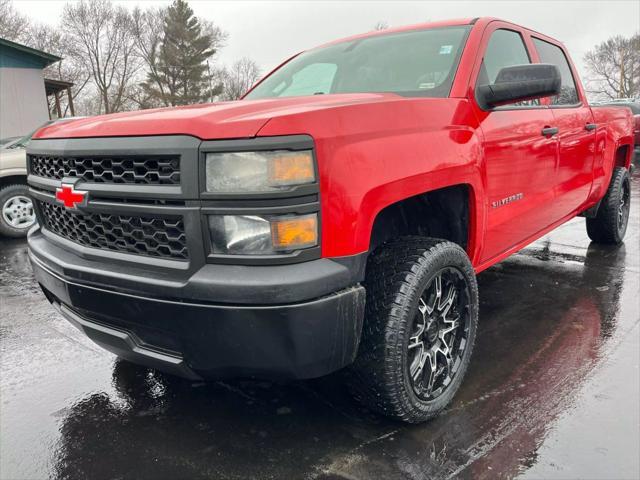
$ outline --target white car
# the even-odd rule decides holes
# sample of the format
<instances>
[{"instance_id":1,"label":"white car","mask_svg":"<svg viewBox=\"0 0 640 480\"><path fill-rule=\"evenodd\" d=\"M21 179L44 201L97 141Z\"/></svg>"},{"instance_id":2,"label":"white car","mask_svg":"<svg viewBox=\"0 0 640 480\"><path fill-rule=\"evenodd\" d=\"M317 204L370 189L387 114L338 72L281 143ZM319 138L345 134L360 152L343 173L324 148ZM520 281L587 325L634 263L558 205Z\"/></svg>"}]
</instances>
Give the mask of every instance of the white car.
<instances>
[{"instance_id":1,"label":"white car","mask_svg":"<svg viewBox=\"0 0 640 480\"><path fill-rule=\"evenodd\" d=\"M35 224L36 220L33 204L28 194L27 177L26 152L25 148L35 131L15 141L4 145L0 150L0 235L17 238L26 236L29 229ZM55 122L71 121L83 117L68 117L47 122L39 128Z\"/></svg>"}]
</instances>

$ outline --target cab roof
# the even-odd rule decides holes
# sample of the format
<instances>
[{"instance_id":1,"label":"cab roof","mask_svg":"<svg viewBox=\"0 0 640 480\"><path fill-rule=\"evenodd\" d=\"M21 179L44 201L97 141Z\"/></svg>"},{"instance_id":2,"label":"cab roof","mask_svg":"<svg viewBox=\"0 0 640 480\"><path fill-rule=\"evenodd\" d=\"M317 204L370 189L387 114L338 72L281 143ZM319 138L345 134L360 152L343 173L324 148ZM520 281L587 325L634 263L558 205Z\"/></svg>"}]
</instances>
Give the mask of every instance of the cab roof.
<instances>
[{"instance_id":1,"label":"cab roof","mask_svg":"<svg viewBox=\"0 0 640 480\"><path fill-rule=\"evenodd\" d=\"M313 48L319 48L339 43L346 42L371 37L385 35L390 33L394 33L417 30L455 26L472 25L480 18L474 18L452 19L433 22L429 22L407 25L362 33L327 42Z\"/></svg>"}]
</instances>

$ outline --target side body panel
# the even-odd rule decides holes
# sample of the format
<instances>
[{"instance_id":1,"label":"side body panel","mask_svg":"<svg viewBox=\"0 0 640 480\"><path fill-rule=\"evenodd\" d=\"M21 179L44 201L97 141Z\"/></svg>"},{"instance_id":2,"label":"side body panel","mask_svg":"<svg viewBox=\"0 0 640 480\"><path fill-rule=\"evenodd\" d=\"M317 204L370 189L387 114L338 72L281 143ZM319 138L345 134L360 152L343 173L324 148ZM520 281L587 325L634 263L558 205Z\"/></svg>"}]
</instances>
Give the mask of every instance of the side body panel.
<instances>
[{"instance_id":1,"label":"side body panel","mask_svg":"<svg viewBox=\"0 0 640 480\"><path fill-rule=\"evenodd\" d=\"M594 122L589 106L582 104L575 107L566 108L560 107L551 109L554 119L554 124L559 130L558 138L559 146L558 168L556 173L555 198L553 212L558 218L578 210L586 202L592 187L596 132L586 130L586 125Z\"/></svg>"},{"instance_id":2,"label":"side body panel","mask_svg":"<svg viewBox=\"0 0 640 480\"><path fill-rule=\"evenodd\" d=\"M532 40L533 36L543 39L561 48L567 57L581 101L580 105L565 111L564 107L552 108L550 99L542 99L539 108L548 109L552 114L551 121L565 136L557 136L558 152L553 177L546 186L539 202L531 202L541 211L533 215L539 229L526 235L524 228L510 239L505 238L502 232L491 232L493 220L489 206L486 213L487 227L483 237L480 258L473 257L474 268L479 272L505 258L597 203L604 196L616 161L616 153L620 146L631 145L632 118L629 112L614 112L608 108L591 109L588 105L584 91L570 57L563 45L544 35L495 19L487 18L478 20L469 38L475 40L468 43L462 59L466 64L460 65L452 94L463 95L470 99L481 129L484 133L483 154L484 191L490 193L491 171L488 160L491 137L486 115L473 100L475 82L482 59L483 37L480 32L490 31L498 26L519 31L523 34L533 63L541 62ZM499 214L517 219L525 205L518 206L514 201L514 208ZM532 180L543 174L534 161L530 173ZM495 244L507 245L510 240L515 240L513 244L497 255L491 255L500 249ZM586 123L597 123L597 131L589 131L585 129ZM506 150L517 150L518 143L501 145ZM626 159L622 163L628 167L631 160L631 146ZM532 110L524 109L523 114L531 114ZM535 149L531 149L529 154L536 155ZM516 131L517 124L511 126ZM553 201L547 202L550 197Z\"/></svg>"},{"instance_id":3,"label":"side body panel","mask_svg":"<svg viewBox=\"0 0 640 480\"><path fill-rule=\"evenodd\" d=\"M486 262L499 255L514 245L542 230L554 221L551 211L554 201L554 188L558 149L557 138L542 135L542 129L552 126L554 118L546 105L505 106L489 110L482 110L475 100L475 88L481 75L484 57L493 34L507 32L515 38L520 38L531 62L537 61L523 29L504 22L492 22L487 25L479 42L467 91L483 137L483 179L486 196L485 200L487 221L482 243L481 262Z\"/></svg>"},{"instance_id":4,"label":"side body panel","mask_svg":"<svg viewBox=\"0 0 640 480\"><path fill-rule=\"evenodd\" d=\"M543 229L555 220L552 215L555 198L553 184L557 158L557 141L553 138L548 138L541 135L541 130L549 126L553 120L551 112L545 109L495 111L481 120L480 124L484 135L483 147L484 155L485 186L487 209L487 221L482 250L481 260L486 261L498 255L509 248Z\"/></svg>"},{"instance_id":5,"label":"side body panel","mask_svg":"<svg viewBox=\"0 0 640 480\"><path fill-rule=\"evenodd\" d=\"M575 212L585 204L592 188L596 147L596 131L591 129L594 124L593 115L589 106L575 67L567 50L563 45L544 35L534 32L528 32L531 44L539 61L548 62L555 58L563 76L563 85L575 86L575 97L561 93L559 102L548 101L549 107L553 114L553 125L559 129L558 140L559 146L555 188L555 197L553 215L559 218Z\"/></svg>"}]
</instances>

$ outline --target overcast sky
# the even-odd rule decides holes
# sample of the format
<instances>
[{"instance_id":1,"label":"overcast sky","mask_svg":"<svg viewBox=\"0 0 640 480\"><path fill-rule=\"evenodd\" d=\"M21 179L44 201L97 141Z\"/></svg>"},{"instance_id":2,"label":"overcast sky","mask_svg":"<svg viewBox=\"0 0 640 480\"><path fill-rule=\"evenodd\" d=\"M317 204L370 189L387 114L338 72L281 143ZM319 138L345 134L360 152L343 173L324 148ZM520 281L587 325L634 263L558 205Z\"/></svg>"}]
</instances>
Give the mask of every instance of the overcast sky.
<instances>
[{"instance_id":1,"label":"overcast sky","mask_svg":"<svg viewBox=\"0 0 640 480\"><path fill-rule=\"evenodd\" d=\"M229 40L218 57L218 63L228 64L241 57L246 56L253 58L265 73L293 54L333 39L371 30L377 22L384 21L392 27L441 19L492 16L512 21L559 39L567 45L580 71L584 75L582 56L593 46L615 34L628 36L640 30L640 0L613 0L461 1L370 1L364 0L250 1L190 0L191 5L197 15L212 21L229 33ZM17 0L14 4L23 13L41 22L56 24L66 1L52 0ZM114 2L130 8L134 6L168 5L171 1L159 0L122 0Z\"/></svg>"}]
</instances>

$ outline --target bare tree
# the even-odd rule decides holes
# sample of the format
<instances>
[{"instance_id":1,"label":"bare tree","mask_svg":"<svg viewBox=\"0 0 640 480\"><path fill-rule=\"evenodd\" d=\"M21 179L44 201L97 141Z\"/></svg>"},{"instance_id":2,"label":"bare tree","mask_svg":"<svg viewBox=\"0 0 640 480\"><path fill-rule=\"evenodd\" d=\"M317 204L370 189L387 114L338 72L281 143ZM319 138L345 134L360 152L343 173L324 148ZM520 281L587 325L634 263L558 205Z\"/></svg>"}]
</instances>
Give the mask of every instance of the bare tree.
<instances>
[{"instance_id":1,"label":"bare tree","mask_svg":"<svg viewBox=\"0 0 640 480\"><path fill-rule=\"evenodd\" d=\"M132 12L132 22L137 53L146 68L148 78L153 87L158 90L163 97L167 95L163 82L159 81L161 77L160 72L159 58L161 45L164 37L163 33L164 27L164 18L166 14L166 8L152 8L144 11L136 6ZM138 104L139 108L150 108L163 105L163 103L147 93L147 89L140 87L131 92L131 100Z\"/></svg>"},{"instance_id":2,"label":"bare tree","mask_svg":"<svg viewBox=\"0 0 640 480\"><path fill-rule=\"evenodd\" d=\"M615 36L600 44L586 54L584 58L589 74L587 82L587 90L592 94L601 99L630 98L640 97L640 35L638 33L629 38Z\"/></svg>"},{"instance_id":3,"label":"bare tree","mask_svg":"<svg viewBox=\"0 0 640 480\"><path fill-rule=\"evenodd\" d=\"M72 96L74 100L82 93L89 82L91 77L83 65L76 61L69 51L68 46L68 40L65 34L61 32L61 29L42 24L32 24L25 31L24 40L27 45L40 50L60 56L63 59L45 68L44 77L70 82L74 84L71 90ZM63 96L62 101L63 115L68 114L69 106L67 100Z\"/></svg>"},{"instance_id":4,"label":"bare tree","mask_svg":"<svg viewBox=\"0 0 640 480\"><path fill-rule=\"evenodd\" d=\"M238 99L248 91L259 79L261 74L260 69L254 60L244 57L237 61L228 69L223 69L219 75L222 85L222 90L221 99L226 100L234 100Z\"/></svg>"},{"instance_id":5,"label":"bare tree","mask_svg":"<svg viewBox=\"0 0 640 480\"><path fill-rule=\"evenodd\" d=\"M108 0L80 0L79 2L66 4L63 12L62 27L68 34L67 40L70 53L88 72L100 99L100 111L106 113L121 111L127 108L128 90L132 87L135 76L140 64L135 48L132 17L124 7L114 5Z\"/></svg>"},{"instance_id":6,"label":"bare tree","mask_svg":"<svg viewBox=\"0 0 640 480\"><path fill-rule=\"evenodd\" d=\"M20 42L18 43L24 42L24 35L29 25L29 19L25 16L19 13L15 8L11 0L0 0L0 37L13 41Z\"/></svg>"},{"instance_id":7,"label":"bare tree","mask_svg":"<svg viewBox=\"0 0 640 480\"><path fill-rule=\"evenodd\" d=\"M378 31L385 30L389 28L389 24L385 21L379 21L374 25L373 29L374 31Z\"/></svg>"}]
</instances>

